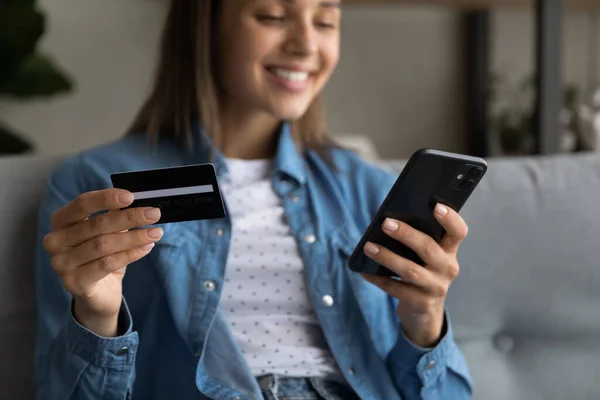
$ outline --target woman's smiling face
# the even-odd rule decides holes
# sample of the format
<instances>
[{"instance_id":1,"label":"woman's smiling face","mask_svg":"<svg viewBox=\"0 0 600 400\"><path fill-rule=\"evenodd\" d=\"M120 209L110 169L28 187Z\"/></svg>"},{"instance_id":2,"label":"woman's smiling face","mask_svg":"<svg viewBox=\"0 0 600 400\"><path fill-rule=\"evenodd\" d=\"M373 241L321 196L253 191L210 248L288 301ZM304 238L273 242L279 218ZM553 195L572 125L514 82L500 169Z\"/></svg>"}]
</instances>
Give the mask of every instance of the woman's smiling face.
<instances>
[{"instance_id":1,"label":"woman's smiling face","mask_svg":"<svg viewBox=\"0 0 600 400\"><path fill-rule=\"evenodd\" d=\"M320 93L331 76L339 60L341 9L341 0L223 0L217 34L219 54L217 74L226 104L251 113L267 113L280 120L295 120L301 118L315 98Z\"/></svg>"}]
</instances>

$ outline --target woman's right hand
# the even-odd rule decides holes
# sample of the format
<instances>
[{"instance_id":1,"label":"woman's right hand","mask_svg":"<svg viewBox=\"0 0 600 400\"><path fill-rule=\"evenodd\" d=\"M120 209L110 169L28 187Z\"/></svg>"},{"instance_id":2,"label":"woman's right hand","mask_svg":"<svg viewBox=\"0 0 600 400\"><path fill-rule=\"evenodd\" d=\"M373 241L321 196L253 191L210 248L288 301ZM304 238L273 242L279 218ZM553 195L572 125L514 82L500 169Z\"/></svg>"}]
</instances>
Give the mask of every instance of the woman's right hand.
<instances>
[{"instance_id":1,"label":"woman's right hand","mask_svg":"<svg viewBox=\"0 0 600 400\"><path fill-rule=\"evenodd\" d=\"M160 220L160 210L155 208L134 208L120 210L133 202L133 195L129 192L118 189L107 189L83 194L54 213L51 218L52 232L46 235L43 241L43 246L50 255L52 267L58 275L67 291L74 296L74 316L80 324L100 336L113 337L117 335L119 313L122 301L122 282L127 265L140 259L149 254L155 244L162 236L163 232L161 228L131 229L152 224ZM106 210L110 212L94 217L90 215Z\"/></svg>"}]
</instances>

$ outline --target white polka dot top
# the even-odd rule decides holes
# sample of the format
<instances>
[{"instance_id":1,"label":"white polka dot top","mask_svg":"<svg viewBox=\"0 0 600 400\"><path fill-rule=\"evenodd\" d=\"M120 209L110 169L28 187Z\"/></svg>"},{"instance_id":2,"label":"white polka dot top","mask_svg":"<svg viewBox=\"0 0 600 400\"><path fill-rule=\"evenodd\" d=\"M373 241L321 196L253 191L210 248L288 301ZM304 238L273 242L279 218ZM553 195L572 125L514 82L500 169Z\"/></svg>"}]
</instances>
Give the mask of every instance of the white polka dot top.
<instances>
[{"instance_id":1,"label":"white polka dot top","mask_svg":"<svg viewBox=\"0 0 600 400\"><path fill-rule=\"evenodd\" d=\"M271 373L297 377L339 377L340 373L328 348L305 288L303 266L295 240L285 219L282 199L273 191L270 177L272 165L270 160L249 160L227 159L228 173L219 183L232 221L232 239L226 267L225 280L220 305L232 332L254 375L258 376Z\"/></svg>"}]
</instances>

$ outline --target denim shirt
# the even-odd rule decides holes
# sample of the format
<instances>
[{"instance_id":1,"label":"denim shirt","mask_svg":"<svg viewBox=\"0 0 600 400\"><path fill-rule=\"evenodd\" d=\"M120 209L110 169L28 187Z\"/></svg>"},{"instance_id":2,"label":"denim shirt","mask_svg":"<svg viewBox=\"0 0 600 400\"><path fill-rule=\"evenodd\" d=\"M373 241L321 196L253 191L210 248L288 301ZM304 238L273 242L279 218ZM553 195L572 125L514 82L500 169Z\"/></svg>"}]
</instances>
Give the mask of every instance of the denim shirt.
<instances>
[{"instance_id":1,"label":"denim shirt","mask_svg":"<svg viewBox=\"0 0 600 400\"><path fill-rule=\"evenodd\" d=\"M148 256L128 266L123 285L123 301L119 318L120 336L113 338L100 337L78 324L71 314L71 299L52 269L49 257L42 247L43 236L50 231L50 217L53 212L82 193L111 187L110 173L213 162L219 178L228 173L221 153L214 151L211 158L210 142L200 129L195 129L193 148L189 151L164 138L157 147L150 147L145 135L129 136L69 158L49 176L47 190L39 214L38 247L36 268L37 330L35 362L37 399L135 399L261 399L260 389L233 337L218 306L231 235L231 222L229 218L162 225L165 234ZM285 216L298 245L305 269L306 288L330 349L345 378L361 399L466 399L471 397L471 380L465 360L453 338L451 322L447 313L442 340L432 349L418 348L402 332L396 312L397 301L347 268L350 254L397 177L365 162L349 150L331 149L333 168L312 150L299 152L286 123L280 132L273 168L273 190L284 199Z\"/></svg>"}]
</instances>

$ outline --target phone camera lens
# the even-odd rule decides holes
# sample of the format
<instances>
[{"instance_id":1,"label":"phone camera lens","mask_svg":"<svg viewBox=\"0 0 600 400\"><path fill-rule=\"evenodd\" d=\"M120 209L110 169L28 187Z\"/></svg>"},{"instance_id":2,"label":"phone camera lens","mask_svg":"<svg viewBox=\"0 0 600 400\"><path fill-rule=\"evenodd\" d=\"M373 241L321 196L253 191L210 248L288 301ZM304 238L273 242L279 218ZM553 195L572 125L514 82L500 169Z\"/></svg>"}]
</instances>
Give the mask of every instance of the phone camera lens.
<instances>
[{"instance_id":1,"label":"phone camera lens","mask_svg":"<svg viewBox=\"0 0 600 400\"><path fill-rule=\"evenodd\" d=\"M471 179L466 179L460 183L459 188L462 190L468 190L472 189L475 185L475 181Z\"/></svg>"},{"instance_id":2,"label":"phone camera lens","mask_svg":"<svg viewBox=\"0 0 600 400\"><path fill-rule=\"evenodd\" d=\"M473 169L472 169L469 174L470 177L478 178L482 176L483 170L481 167L477 167Z\"/></svg>"}]
</instances>

